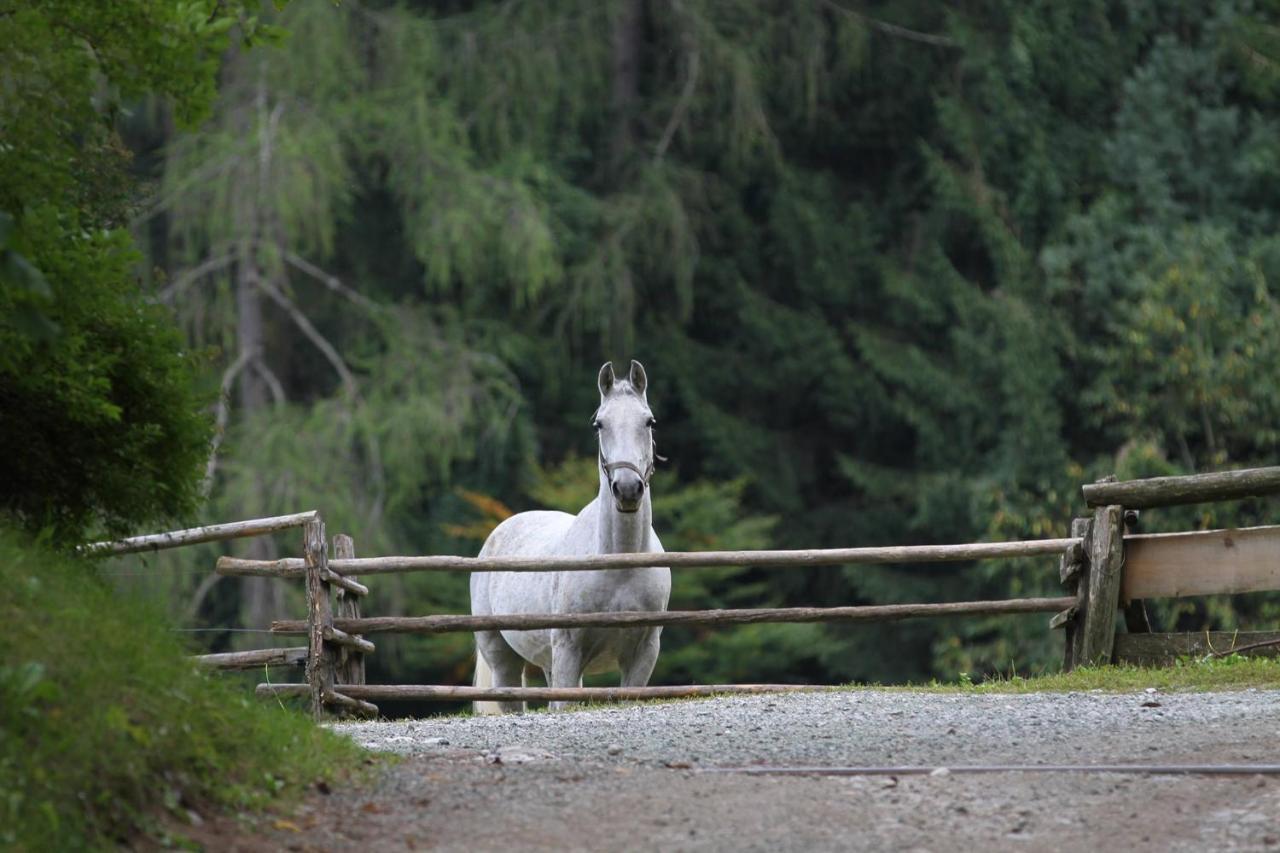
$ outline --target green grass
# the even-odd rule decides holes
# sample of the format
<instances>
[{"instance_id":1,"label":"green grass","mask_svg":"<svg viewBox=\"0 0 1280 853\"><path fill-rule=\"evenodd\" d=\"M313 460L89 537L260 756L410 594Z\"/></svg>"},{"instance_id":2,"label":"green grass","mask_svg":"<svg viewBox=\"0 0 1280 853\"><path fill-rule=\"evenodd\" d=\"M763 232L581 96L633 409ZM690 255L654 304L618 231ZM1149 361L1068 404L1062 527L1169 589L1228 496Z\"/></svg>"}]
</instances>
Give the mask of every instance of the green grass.
<instances>
[{"instance_id":1,"label":"green grass","mask_svg":"<svg viewBox=\"0 0 1280 853\"><path fill-rule=\"evenodd\" d=\"M169 813L183 819L188 809L254 810L283 801L318 780L343 776L361 764L362 752L353 743L316 727L304 715L253 699L245 690L195 670L161 614L120 596L95 576L92 566L21 544L16 537L0 530L0 623L4 628L4 649L0 671L0 848L26 850L104 848L158 829Z\"/></svg>"},{"instance_id":2,"label":"green grass","mask_svg":"<svg viewBox=\"0 0 1280 853\"><path fill-rule=\"evenodd\" d=\"M1080 668L1068 673L1058 673L1032 677L1002 676L974 682L963 676L955 683L933 682L927 685L885 689L900 689L983 694L990 693L1072 692L1078 691L1131 692L1152 687L1167 691L1239 690L1253 687L1280 689L1280 658L1233 656L1209 660L1185 659L1167 667L1112 666Z\"/></svg>"}]
</instances>

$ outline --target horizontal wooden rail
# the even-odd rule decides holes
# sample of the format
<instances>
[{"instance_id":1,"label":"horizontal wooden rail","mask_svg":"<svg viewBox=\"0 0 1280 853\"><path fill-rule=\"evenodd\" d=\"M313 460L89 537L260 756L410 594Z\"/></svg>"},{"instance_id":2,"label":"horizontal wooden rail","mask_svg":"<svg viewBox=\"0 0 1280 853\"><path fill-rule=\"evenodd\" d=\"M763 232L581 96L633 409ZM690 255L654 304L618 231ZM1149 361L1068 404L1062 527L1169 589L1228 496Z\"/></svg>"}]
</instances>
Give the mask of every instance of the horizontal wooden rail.
<instances>
[{"instance_id":1,"label":"horizontal wooden rail","mask_svg":"<svg viewBox=\"0 0 1280 853\"><path fill-rule=\"evenodd\" d=\"M342 685L342 693L331 690L324 691L322 695L324 703L346 708L364 716L376 717L380 711L377 706L361 699L356 698L350 695L350 688L354 685ZM294 685L304 689L293 695L307 695L310 689L310 685ZM262 695L260 691L256 691L256 695Z\"/></svg>"},{"instance_id":2,"label":"horizontal wooden rail","mask_svg":"<svg viewBox=\"0 0 1280 853\"><path fill-rule=\"evenodd\" d=\"M1124 481L1087 484L1082 487L1083 497L1089 506L1121 505L1128 509L1137 509L1257 497L1280 493L1280 466L1180 476L1170 476Z\"/></svg>"},{"instance_id":3,"label":"horizontal wooden rail","mask_svg":"<svg viewBox=\"0 0 1280 853\"><path fill-rule=\"evenodd\" d=\"M332 570L326 570L321 573L322 579L356 596L367 596L369 592L368 587L352 579L343 576Z\"/></svg>"},{"instance_id":4,"label":"horizontal wooden rail","mask_svg":"<svg viewBox=\"0 0 1280 853\"><path fill-rule=\"evenodd\" d=\"M93 543L81 546L80 552L92 555L120 555L145 551L152 551L216 541L254 536L302 526L318 517L315 510L296 514L212 525L182 530L134 537L113 541Z\"/></svg>"},{"instance_id":5,"label":"horizontal wooden rail","mask_svg":"<svg viewBox=\"0 0 1280 853\"><path fill-rule=\"evenodd\" d=\"M484 558L452 556L396 556L329 560L329 567L336 572L354 575L368 575L426 571L455 572L492 572L583 571L639 568L656 565L684 568L738 566L759 567L948 562L1047 555L1058 556L1080 538L1065 538L1010 542L799 550L668 552L657 554L634 553L573 557L506 557ZM297 558L263 561L221 557L216 568L219 574L292 577L302 575L303 561Z\"/></svg>"},{"instance_id":6,"label":"horizontal wooden rail","mask_svg":"<svg viewBox=\"0 0 1280 853\"><path fill-rule=\"evenodd\" d=\"M1180 597L1276 590L1280 589L1280 526L1174 533L1125 536L1125 553L1121 597L1125 600L1165 597Z\"/></svg>"},{"instance_id":7,"label":"horizontal wooden rail","mask_svg":"<svg viewBox=\"0 0 1280 853\"><path fill-rule=\"evenodd\" d=\"M341 685L342 693L356 699L439 701L627 701L684 698L730 694L753 694L824 690L833 688L796 685L768 684L727 685L691 685L679 686L558 688L540 687L485 688L462 686L424 685ZM308 695L308 684L259 684L255 690L258 697Z\"/></svg>"},{"instance_id":8,"label":"horizontal wooden rail","mask_svg":"<svg viewBox=\"0 0 1280 853\"><path fill-rule=\"evenodd\" d=\"M255 669L262 666L302 665L306 660L308 649L304 646L299 647L264 649L257 650L199 655L191 658L196 663L207 668L226 670Z\"/></svg>"},{"instance_id":9,"label":"horizontal wooden rail","mask_svg":"<svg viewBox=\"0 0 1280 853\"><path fill-rule=\"evenodd\" d=\"M333 620L335 627L352 634L393 633L431 634L485 630L526 630L571 627L635 627L660 625L843 622L871 622L955 615L994 615L1061 611L1076 604L1075 596L1009 600L814 608L733 609L689 611L632 611L553 614L465 615L443 615L412 617L375 617ZM304 620L281 620L272 623L271 632L282 634L305 634L309 628Z\"/></svg>"},{"instance_id":10,"label":"horizontal wooden rail","mask_svg":"<svg viewBox=\"0 0 1280 853\"><path fill-rule=\"evenodd\" d=\"M366 654L373 654L376 650L373 643L330 626L325 625L322 630L322 636L327 641L352 648Z\"/></svg>"}]
</instances>

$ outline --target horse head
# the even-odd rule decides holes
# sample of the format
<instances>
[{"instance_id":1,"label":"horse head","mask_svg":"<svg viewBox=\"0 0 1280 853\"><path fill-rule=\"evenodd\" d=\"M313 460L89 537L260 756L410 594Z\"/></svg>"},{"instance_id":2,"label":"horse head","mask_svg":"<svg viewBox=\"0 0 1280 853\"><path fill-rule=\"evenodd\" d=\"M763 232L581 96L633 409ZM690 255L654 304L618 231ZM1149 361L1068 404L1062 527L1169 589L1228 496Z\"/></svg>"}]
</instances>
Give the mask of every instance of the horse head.
<instances>
[{"instance_id":1,"label":"horse head","mask_svg":"<svg viewBox=\"0 0 1280 853\"><path fill-rule=\"evenodd\" d=\"M600 369L597 382L602 401L593 418L592 424L598 435L598 458L602 474L607 481L617 510L624 513L634 513L639 509L654 470L655 457L653 431L655 420L646 399L647 379L644 368L638 361L632 360L627 379L616 378L611 362L606 362Z\"/></svg>"}]
</instances>

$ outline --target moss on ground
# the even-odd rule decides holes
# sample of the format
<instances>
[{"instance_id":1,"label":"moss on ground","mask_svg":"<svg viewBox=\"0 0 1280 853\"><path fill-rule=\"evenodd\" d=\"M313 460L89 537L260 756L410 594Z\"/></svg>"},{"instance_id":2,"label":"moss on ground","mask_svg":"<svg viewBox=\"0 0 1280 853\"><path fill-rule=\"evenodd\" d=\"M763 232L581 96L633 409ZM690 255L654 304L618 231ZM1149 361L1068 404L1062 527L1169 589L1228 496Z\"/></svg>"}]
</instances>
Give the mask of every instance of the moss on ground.
<instances>
[{"instance_id":1,"label":"moss on ground","mask_svg":"<svg viewBox=\"0 0 1280 853\"><path fill-rule=\"evenodd\" d=\"M344 776L360 764L364 754L351 741L317 727L301 713L257 701L243 689L195 669L161 613L119 595L96 576L91 564L24 544L16 537L0 530L0 622L6 630L0 668L0 847L19 850L78 849L112 846L173 823L165 814L184 819L188 809L254 810L284 801L314 782Z\"/></svg>"}]
</instances>

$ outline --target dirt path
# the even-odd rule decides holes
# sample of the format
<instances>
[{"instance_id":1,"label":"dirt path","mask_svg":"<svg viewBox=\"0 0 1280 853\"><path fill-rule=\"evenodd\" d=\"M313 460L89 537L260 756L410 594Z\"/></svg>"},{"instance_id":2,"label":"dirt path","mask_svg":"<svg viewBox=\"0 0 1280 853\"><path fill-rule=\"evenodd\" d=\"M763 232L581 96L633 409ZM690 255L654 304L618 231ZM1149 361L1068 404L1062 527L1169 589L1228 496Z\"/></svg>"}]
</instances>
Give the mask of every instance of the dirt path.
<instances>
[{"instance_id":1,"label":"dirt path","mask_svg":"<svg viewBox=\"0 0 1280 853\"><path fill-rule=\"evenodd\" d=\"M211 848L249 850L783 850L842 849L930 850L989 849L1280 850L1280 776L1157 776L1027 773L850 778L751 776L714 772L716 768L745 765L964 765L1002 763L1280 763L1280 691L1198 694L963 696L851 690L839 693L724 699L499 718L451 718L338 726L369 746L408 755L366 791L315 793L286 821L266 820L252 836L227 837L224 827L206 826Z\"/></svg>"}]
</instances>

